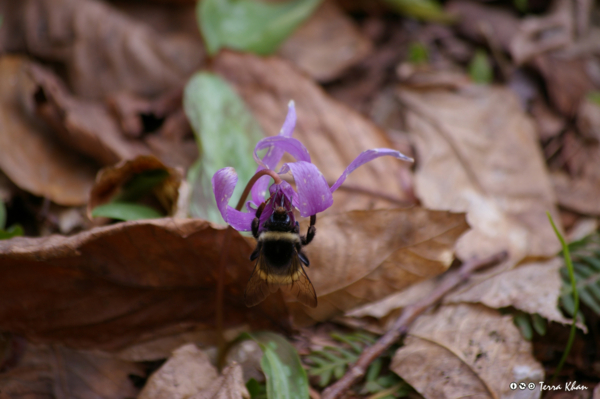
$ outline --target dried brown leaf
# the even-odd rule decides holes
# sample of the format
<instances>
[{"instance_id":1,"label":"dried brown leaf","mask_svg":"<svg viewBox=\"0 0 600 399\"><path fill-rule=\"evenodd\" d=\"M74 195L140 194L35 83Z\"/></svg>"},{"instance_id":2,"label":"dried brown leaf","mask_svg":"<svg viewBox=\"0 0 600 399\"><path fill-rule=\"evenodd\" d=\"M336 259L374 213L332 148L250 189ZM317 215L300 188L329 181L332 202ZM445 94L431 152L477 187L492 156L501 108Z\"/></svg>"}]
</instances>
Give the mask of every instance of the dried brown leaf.
<instances>
[{"instance_id":1,"label":"dried brown leaf","mask_svg":"<svg viewBox=\"0 0 600 399\"><path fill-rule=\"evenodd\" d=\"M483 281L464 292L460 290L446 297L444 301L453 303L466 302L480 302L492 308L501 308L511 306L531 314L537 313L546 319L566 324L572 321L565 318L558 309L558 303L562 282L559 272L564 263L558 257L545 262L526 263L513 270L506 271Z\"/></svg>"},{"instance_id":2,"label":"dried brown leaf","mask_svg":"<svg viewBox=\"0 0 600 399\"><path fill-rule=\"evenodd\" d=\"M175 350L167 362L150 377L139 396L140 399L168 398L179 399L234 399L244 398L249 399L250 396L245 386L241 366L235 362L227 366L219 377L216 367L212 365L208 356L193 344L187 344Z\"/></svg>"},{"instance_id":3,"label":"dried brown leaf","mask_svg":"<svg viewBox=\"0 0 600 399\"><path fill-rule=\"evenodd\" d=\"M581 104L577 113L577 126L580 132L584 137L593 139L600 142L600 104L597 103L588 99L584 99Z\"/></svg>"},{"instance_id":4,"label":"dried brown leaf","mask_svg":"<svg viewBox=\"0 0 600 399\"><path fill-rule=\"evenodd\" d=\"M548 94L552 103L561 114L568 117L574 117L587 92L593 87L593 83L587 73L587 58L582 57L567 59L551 54L547 54L536 57L531 64L540 72L545 81Z\"/></svg>"},{"instance_id":5,"label":"dried brown leaf","mask_svg":"<svg viewBox=\"0 0 600 399\"><path fill-rule=\"evenodd\" d=\"M195 395L189 399L242 399L240 398L250 399L250 395L244 383L244 378L241 366L238 364L234 363L227 366L223 371L221 376L216 380L205 390Z\"/></svg>"},{"instance_id":6,"label":"dried brown leaf","mask_svg":"<svg viewBox=\"0 0 600 399\"><path fill-rule=\"evenodd\" d=\"M416 194L427 208L467 213L467 219L473 229L460 239L457 246L457 256L463 260L491 255L506 249L510 254L509 264L513 264L526 257L549 257L558 252L559 246L545 213L549 210L557 220L554 195L532 122L522 111L517 99L509 89L481 87L462 92L430 91L421 93L402 89L399 96L406 107L407 124L416 145L419 165L415 177Z\"/></svg>"},{"instance_id":7,"label":"dried brown leaf","mask_svg":"<svg viewBox=\"0 0 600 399\"><path fill-rule=\"evenodd\" d=\"M574 3L568 0L557 0L548 14L543 16L530 16L522 20L511 41L510 46L510 52L515 63L519 65L540 55L549 51L560 49L572 43L574 38L574 22L573 13Z\"/></svg>"},{"instance_id":8,"label":"dried brown leaf","mask_svg":"<svg viewBox=\"0 0 600 399\"><path fill-rule=\"evenodd\" d=\"M519 20L518 16L504 8L486 5L476 2L464 0L452 0L446 4L445 8L448 12L458 16L458 23L456 27L461 34L476 42L489 45L489 41L494 40L493 44L498 46L507 52L511 42L519 27Z\"/></svg>"},{"instance_id":9,"label":"dried brown leaf","mask_svg":"<svg viewBox=\"0 0 600 399\"><path fill-rule=\"evenodd\" d=\"M128 376L132 375L145 376L142 367L133 363L117 359L103 352L78 351L57 345L28 345L27 349L18 366L0 375L0 397L7 398L44 398L66 399L71 398L94 399L99 397L109 399L122 399L134 397L139 393Z\"/></svg>"},{"instance_id":10,"label":"dried brown leaf","mask_svg":"<svg viewBox=\"0 0 600 399\"><path fill-rule=\"evenodd\" d=\"M71 237L53 236L42 238L16 238L0 242L0 316L5 330L15 332L37 341L59 341L71 346L115 350L154 338L185 331L214 329L216 284L223 240L228 231L201 220L158 219L123 223L90 230ZM225 297L224 310L226 327L246 325L255 328L286 329L287 313L279 295L273 295L259 306L249 309L243 303L243 293L253 267L248 257L252 249L238 233L232 231L228 249L228 261L225 277Z\"/></svg>"},{"instance_id":11,"label":"dried brown leaf","mask_svg":"<svg viewBox=\"0 0 600 399\"><path fill-rule=\"evenodd\" d=\"M573 178L564 173L556 172L551 175L558 202L561 206L585 215L600 215L600 201L597 200L600 198L600 179L586 176L585 177Z\"/></svg>"},{"instance_id":12,"label":"dried brown leaf","mask_svg":"<svg viewBox=\"0 0 600 399\"><path fill-rule=\"evenodd\" d=\"M458 238L468 227L462 214L431 211L419 207L405 210L356 211L323 217L318 219L316 239L305 249L311 263L308 273L319 298L319 306L313 310L294 303L290 304L297 323L304 324L314 320L322 321L350 309L382 298L415 283L444 272L450 265L453 259L453 246Z\"/></svg>"},{"instance_id":13,"label":"dried brown leaf","mask_svg":"<svg viewBox=\"0 0 600 399\"><path fill-rule=\"evenodd\" d=\"M551 175L554 188L559 204L565 208L570 209L579 213L590 215L600 215L600 201L598 201L600 194L600 144L593 142L585 142L573 134L570 134L565 137L565 143L561 152L566 162L571 175L561 172L555 172Z\"/></svg>"},{"instance_id":14,"label":"dried brown leaf","mask_svg":"<svg viewBox=\"0 0 600 399\"><path fill-rule=\"evenodd\" d=\"M91 213L94 208L98 206L109 202L122 191L123 187L135 177L146 172L155 172L159 171L166 172L167 176L163 181L159 183L151 190L154 197L160 204L169 216L173 216L177 212L177 208L179 193L179 188L182 182L183 177L181 171L166 166L154 156L140 156L130 160L124 161L114 166L107 167L99 171L94 185L91 191L87 209L88 217L92 218Z\"/></svg>"},{"instance_id":15,"label":"dried brown leaf","mask_svg":"<svg viewBox=\"0 0 600 399\"><path fill-rule=\"evenodd\" d=\"M139 396L140 399L157 399L161 398L184 399L191 397L200 391L208 388L218 376L217 370L211 363L208 355L199 349L193 344L187 344L175 350L167 362L151 375Z\"/></svg>"},{"instance_id":16,"label":"dried brown leaf","mask_svg":"<svg viewBox=\"0 0 600 399\"><path fill-rule=\"evenodd\" d=\"M408 336L404 341L404 345L396 354L393 360L392 369L419 392L425 399L434 398L438 399L455 398L493 399L486 386L472 369L448 349L443 346L415 336Z\"/></svg>"},{"instance_id":17,"label":"dried brown leaf","mask_svg":"<svg viewBox=\"0 0 600 399\"><path fill-rule=\"evenodd\" d=\"M537 126L537 131L541 140L545 141L558 135L565 129L566 123L565 118L550 109L546 103L541 97L537 97L531 104L530 112Z\"/></svg>"},{"instance_id":18,"label":"dried brown leaf","mask_svg":"<svg viewBox=\"0 0 600 399\"><path fill-rule=\"evenodd\" d=\"M259 121L266 132L278 132L282 122L282 107L293 99L296 104L298 119L294 136L307 147L314 163L330 183L334 183L351 161L363 151L371 148L390 147L390 143L383 132L370 121L327 96L325 92L310 79L297 71L285 61L276 57L262 58L252 55L224 51L214 61L215 70L233 84ZM385 157L369 163L356 170L334 195L334 204L330 211L341 211L361 209L377 209L407 201L412 183L407 163Z\"/></svg>"},{"instance_id":19,"label":"dried brown leaf","mask_svg":"<svg viewBox=\"0 0 600 399\"><path fill-rule=\"evenodd\" d=\"M70 94L57 76L47 69L33 63L28 71L36 85L35 98L36 111L46 123L52 127L60 140L67 146L94 159L103 165L110 165L124 159L130 159L138 155L150 153L149 149L138 142L127 140L123 137L114 119L102 104L95 102L77 99Z\"/></svg>"},{"instance_id":20,"label":"dried brown leaf","mask_svg":"<svg viewBox=\"0 0 600 399\"><path fill-rule=\"evenodd\" d=\"M26 52L38 58L63 64L69 80L69 85L77 96L92 99L100 99L111 93L125 90L139 95L154 96L184 84L186 79L200 66L205 55L198 38L157 33L152 27L129 17L106 3L92 0L27 0L15 5L4 5L0 12L11 17L4 18L5 29L0 30L0 49Z\"/></svg>"},{"instance_id":21,"label":"dried brown leaf","mask_svg":"<svg viewBox=\"0 0 600 399\"><path fill-rule=\"evenodd\" d=\"M34 97L38 87L27 71L32 64L27 59L16 56L5 56L0 59L0 169L18 186L24 190L49 199L58 204L73 206L85 204L96 170L81 157L66 148L55 139L45 123L37 117Z\"/></svg>"},{"instance_id":22,"label":"dried brown leaf","mask_svg":"<svg viewBox=\"0 0 600 399\"><path fill-rule=\"evenodd\" d=\"M461 397L494 398L538 398L540 394L539 382L544 380L544 370L531 354L532 348L530 343L524 340L510 316L502 316L496 311L481 305L458 304L443 306L432 313L418 318L411 328L404 347L399 349L393 359L391 368L426 398L457 398ZM535 390L511 390L510 382L534 382Z\"/></svg>"},{"instance_id":23,"label":"dried brown leaf","mask_svg":"<svg viewBox=\"0 0 600 399\"><path fill-rule=\"evenodd\" d=\"M365 58L369 53L372 46L369 40L361 34L350 18L340 10L338 6L332 1L325 1L315 12L308 21L301 26L283 45L278 51L279 55L289 60L315 80L320 81L329 81L338 77L344 70Z\"/></svg>"}]
</instances>

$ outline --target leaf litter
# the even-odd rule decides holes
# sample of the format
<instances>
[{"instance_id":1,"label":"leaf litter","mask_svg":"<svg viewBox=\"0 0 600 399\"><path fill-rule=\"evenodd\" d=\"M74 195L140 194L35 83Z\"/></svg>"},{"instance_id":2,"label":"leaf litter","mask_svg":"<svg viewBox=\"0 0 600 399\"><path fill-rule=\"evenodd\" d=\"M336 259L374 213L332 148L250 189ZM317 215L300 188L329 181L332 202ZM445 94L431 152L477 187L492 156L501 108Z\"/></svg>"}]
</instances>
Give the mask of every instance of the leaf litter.
<instances>
[{"instance_id":1,"label":"leaf litter","mask_svg":"<svg viewBox=\"0 0 600 399\"><path fill-rule=\"evenodd\" d=\"M222 50L209 60L199 33L211 36L209 23L192 33L193 1L169 5L119 2L32 0L0 4L0 86L0 169L10 182L0 187L6 210L5 226L23 225L28 237L0 241L0 337L14 337L0 361L0 392L9 396L59 397L248 397L246 369L233 363L218 371L216 349L222 339L233 341L239 333L263 329L285 333L294 343L294 327L316 340L319 327L385 332L406 307L431 294L452 266L508 249L509 260L470 279L413 324L389 367L423 397L539 397L539 391L511 391L511 381L539 382L550 375L566 339L561 326L570 320L557 308L562 286L558 243L544 215L547 210L575 237L581 224L597 225L598 104L592 99L600 86L595 20L589 18L592 2L555 1L553 6L505 1L498 7L471 1L428 2L422 9L403 1L362 4L297 1L288 9L253 8L264 22L254 34L297 6L300 12L263 42L245 34L218 39L239 51ZM182 219L190 215L189 191L212 193L189 176L231 165L216 153L226 134L227 105L213 111L207 124L188 117L201 106L183 107L184 84L196 72L218 78L245 113L248 123L238 127L239 140L277 135L288 101L294 99L299 114L295 137L305 145L330 185L353 158L367 148L395 147L417 159L415 168L384 158L359 168L334 195L334 206L318 218L316 240L305 248L312 265L306 270L319 296L319 306L312 310L277 292L256 308L244 307L243 293L254 264L247 260L255 241L203 219ZM128 205L152 207L167 218L120 223L68 221L70 213L118 203L125 197ZM583 362L583 345L595 340L578 337L562 383L575 376L590 388L600 378L592 360ZM550 321L546 338L535 334L530 344L512 323L517 314L538 315ZM220 278L224 288L224 336L215 325ZM594 336L599 315L584 306L585 326ZM355 389L356 396L388 393L369 376L373 391ZM194 163L212 141L213 164ZM128 193L137 178L150 198ZM269 394L264 385L252 379L251 395ZM211 101L211 88L195 86L194 93ZM458 21L445 27L432 22L438 18ZM252 174L256 169L250 158L243 172ZM47 234L82 230L71 237ZM262 370L272 377L277 371L265 364ZM597 288L582 276L590 293ZM276 54L262 58L251 51ZM168 177L149 176L158 169ZM237 5L252 8L253 0Z\"/></svg>"}]
</instances>

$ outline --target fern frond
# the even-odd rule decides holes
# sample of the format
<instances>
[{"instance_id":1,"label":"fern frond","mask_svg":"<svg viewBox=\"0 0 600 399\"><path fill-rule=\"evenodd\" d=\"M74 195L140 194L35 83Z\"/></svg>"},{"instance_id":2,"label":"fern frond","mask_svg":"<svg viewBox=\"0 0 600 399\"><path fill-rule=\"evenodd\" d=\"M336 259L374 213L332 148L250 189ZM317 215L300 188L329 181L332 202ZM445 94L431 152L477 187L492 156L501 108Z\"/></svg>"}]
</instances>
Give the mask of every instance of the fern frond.
<instances>
[{"instance_id":1,"label":"fern frond","mask_svg":"<svg viewBox=\"0 0 600 399\"><path fill-rule=\"evenodd\" d=\"M600 233L596 232L578 241L569 244L569 248L573 263L573 270L576 284L575 285L581 301L597 314L600 315ZM560 300L562 306L566 313L572 317L575 309L575 305L573 299L573 290L570 280L568 271L565 265L560 271L563 283ZM578 317L582 317L581 312Z\"/></svg>"}]
</instances>

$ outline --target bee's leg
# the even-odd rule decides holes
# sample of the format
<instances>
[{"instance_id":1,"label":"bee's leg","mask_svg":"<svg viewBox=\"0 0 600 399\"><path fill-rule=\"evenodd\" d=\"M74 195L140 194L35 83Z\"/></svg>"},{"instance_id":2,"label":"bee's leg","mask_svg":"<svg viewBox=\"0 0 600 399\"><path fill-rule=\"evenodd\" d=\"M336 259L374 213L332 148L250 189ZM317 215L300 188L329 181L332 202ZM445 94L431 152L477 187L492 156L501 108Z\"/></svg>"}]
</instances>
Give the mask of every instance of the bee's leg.
<instances>
[{"instance_id":1,"label":"bee's leg","mask_svg":"<svg viewBox=\"0 0 600 399\"><path fill-rule=\"evenodd\" d=\"M250 260L252 261L256 260L260 253L262 247L262 243L263 242L259 241L256 248L255 249L250 256Z\"/></svg>"},{"instance_id":2,"label":"bee's leg","mask_svg":"<svg viewBox=\"0 0 600 399\"><path fill-rule=\"evenodd\" d=\"M292 233L299 234L299 224L296 220L296 222L292 231Z\"/></svg>"},{"instance_id":3,"label":"bee's leg","mask_svg":"<svg viewBox=\"0 0 600 399\"><path fill-rule=\"evenodd\" d=\"M316 220L316 215L312 215L310 218L310 223L306 236L301 236L301 241L303 246L307 245L312 241L315 236L316 232L316 226L315 228Z\"/></svg>"},{"instance_id":4,"label":"bee's leg","mask_svg":"<svg viewBox=\"0 0 600 399\"><path fill-rule=\"evenodd\" d=\"M255 218L253 219L251 227L253 236L257 239L258 239L259 233L259 229L260 217L264 209L265 205L264 201L258 208L255 214Z\"/></svg>"},{"instance_id":5,"label":"bee's leg","mask_svg":"<svg viewBox=\"0 0 600 399\"><path fill-rule=\"evenodd\" d=\"M310 262L307 257L302 251L298 251L298 256L302 263L304 263L307 267L310 266Z\"/></svg>"}]
</instances>

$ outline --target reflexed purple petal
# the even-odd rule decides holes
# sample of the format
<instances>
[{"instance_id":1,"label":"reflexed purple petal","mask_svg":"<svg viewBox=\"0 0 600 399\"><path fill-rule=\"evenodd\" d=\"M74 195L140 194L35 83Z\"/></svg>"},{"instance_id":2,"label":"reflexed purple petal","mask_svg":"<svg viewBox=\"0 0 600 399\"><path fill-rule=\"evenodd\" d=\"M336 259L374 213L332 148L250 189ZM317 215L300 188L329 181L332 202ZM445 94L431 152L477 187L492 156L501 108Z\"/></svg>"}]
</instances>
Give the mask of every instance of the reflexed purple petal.
<instances>
[{"instance_id":1,"label":"reflexed purple petal","mask_svg":"<svg viewBox=\"0 0 600 399\"><path fill-rule=\"evenodd\" d=\"M237 173L233 167L227 167L217 171L212 178L212 186L218 208L222 215L224 220L227 221L227 206L236 186L238 179Z\"/></svg>"},{"instance_id":2,"label":"reflexed purple petal","mask_svg":"<svg viewBox=\"0 0 600 399\"><path fill-rule=\"evenodd\" d=\"M349 174L362 165L375 159L382 156L392 156L398 159L410 162L414 162L412 158L406 156L398 151L390 149L384 148L377 149L373 149L367 150L363 152L355 159L351 163L345 170L335 183L330 190L333 193L345 180Z\"/></svg>"},{"instance_id":3,"label":"reflexed purple petal","mask_svg":"<svg viewBox=\"0 0 600 399\"><path fill-rule=\"evenodd\" d=\"M238 211L230 206L227 206L227 212L228 218L227 223L233 228L238 231L251 231L252 222L255 217L255 213L246 213Z\"/></svg>"},{"instance_id":4,"label":"reflexed purple petal","mask_svg":"<svg viewBox=\"0 0 600 399\"><path fill-rule=\"evenodd\" d=\"M258 158L257 152L262 149L270 148L264 158L270 162L274 158L273 155L275 152L282 151L287 152L291 155L298 161L303 161L310 162L311 160L308 151L300 141L294 138L281 136L272 136L260 140L256 145L254 151L254 159L259 165L273 169L277 163L269 165ZM278 162L283 154L279 154Z\"/></svg>"},{"instance_id":5,"label":"reflexed purple petal","mask_svg":"<svg viewBox=\"0 0 600 399\"><path fill-rule=\"evenodd\" d=\"M296 123L296 117L295 104L292 99L288 104L288 112L286 118L282 127L279 133L280 136L291 137ZM279 161L278 159L276 163Z\"/></svg>"},{"instance_id":6,"label":"reflexed purple petal","mask_svg":"<svg viewBox=\"0 0 600 399\"><path fill-rule=\"evenodd\" d=\"M249 212L251 213L255 213L257 208L256 204L252 201L247 201L246 203L246 207Z\"/></svg>"},{"instance_id":7,"label":"reflexed purple petal","mask_svg":"<svg viewBox=\"0 0 600 399\"><path fill-rule=\"evenodd\" d=\"M316 166L308 162L299 161L292 163L285 163L279 173L286 173L288 170L292 172L296 184L297 198L293 203L296 208L298 208L302 217L310 216L323 211L328 208L333 204L333 199L328 185L325 179Z\"/></svg>"},{"instance_id":8,"label":"reflexed purple petal","mask_svg":"<svg viewBox=\"0 0 600 399\"><path fill-rule=\"evenodd\" d=\"M254 214L250 213L244 213L235 209L227 205L232 195L238 180L237 172L231 167L226 167L216 172L212 179L213 193L214 193L218 208L224 220L235 229L239 231L249 231L251 228L251 223L254 218Z\"/></svg>"},{"instance_id":9,"label":"reflexed purple petal","mask_svg":"<svg viewBox=\"0 0 600 399\"><path fill-rule=\"evenodd\" d=\"M270 176L263 176L257 180L253 186L251 190L251 194L252 202L257 206L264 202L267 191L268 186L272 179ZM256 172L260 171L265 168L259 165Z\"/></svg>"},{"instance_id":10,"label":"reflexed purple petal","mask_svg":"<svg viewBox=\"0 0 600 399\"><path fill-rule=\"evenodd\" d=\"M259 165L256 171L257 172L266 167L272 170L274 170L284 154L285 150L276 145L274 145L268 150L266 155L262 159L262 164L257 161ZM291 137L296 123L296 116L294 100L293 100L288 103L288 112L283 125L279 133L279 137ZM251 191L251 197L254 203L258 205L264 201L265 197L271 178L267 176L260 178L253 187Z\"/></svg>"}]
</instances>

